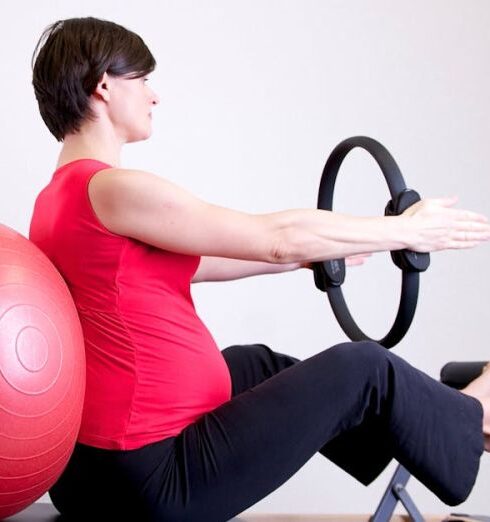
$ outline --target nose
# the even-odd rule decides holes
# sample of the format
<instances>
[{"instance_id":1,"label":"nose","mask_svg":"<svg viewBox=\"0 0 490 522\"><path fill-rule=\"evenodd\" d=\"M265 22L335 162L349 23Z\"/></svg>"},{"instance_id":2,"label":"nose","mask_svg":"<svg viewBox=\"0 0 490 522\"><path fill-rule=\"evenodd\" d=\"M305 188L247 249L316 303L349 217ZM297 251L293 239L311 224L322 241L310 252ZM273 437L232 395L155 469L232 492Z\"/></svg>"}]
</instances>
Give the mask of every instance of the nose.
<instances>
[{"instance_id":1,"label":"nose","mask_svg":"<svg viewBox=\"0 0 490 522\"><path fill-rule=\"evenodd\" d=\"M152 105L156 105L160 103L160 100L157 94L153 91L152 90L152 94L151 101Z\"/></svg>"}]
</instances>

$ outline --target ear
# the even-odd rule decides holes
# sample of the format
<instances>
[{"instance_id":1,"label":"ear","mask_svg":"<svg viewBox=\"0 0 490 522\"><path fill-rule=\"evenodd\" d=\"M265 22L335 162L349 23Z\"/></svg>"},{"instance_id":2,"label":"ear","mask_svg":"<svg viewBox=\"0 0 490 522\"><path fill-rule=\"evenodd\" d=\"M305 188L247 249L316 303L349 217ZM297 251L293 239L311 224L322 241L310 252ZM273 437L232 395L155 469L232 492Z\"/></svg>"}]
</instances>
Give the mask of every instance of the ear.
<instances>
[{"instance_id":1,"label":"ear","mask_svg":"<svg viewBox=\"0 0 490 522\"><path fill-rule=\"evenodd\" d=\"M97 97L105 101L109 101L110 97L110 88L111 80L107 72L104 72L97 85L93 93Z\"/></svg>"}]
</instances>

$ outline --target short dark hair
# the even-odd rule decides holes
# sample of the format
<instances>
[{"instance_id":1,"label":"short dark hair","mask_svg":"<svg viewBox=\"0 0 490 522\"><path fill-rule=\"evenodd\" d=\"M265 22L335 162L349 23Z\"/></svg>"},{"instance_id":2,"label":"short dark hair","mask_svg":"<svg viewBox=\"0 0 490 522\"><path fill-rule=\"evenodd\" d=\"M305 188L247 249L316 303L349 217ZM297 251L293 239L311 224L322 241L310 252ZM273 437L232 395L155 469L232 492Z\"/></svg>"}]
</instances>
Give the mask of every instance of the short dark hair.
<instances>
[{"instance_id":1,"label":"short dark hair","mask_svg":"<svg viewBox=\"0 0 490 522\"><path fill-rule=\"evenodd\" d=\"M62 141L67 133L78 132L84 119L95 120L95 115L89 105L89 100L104 72L113 76L137 78L147 75L155 69L156 61L140 36L122 26L110 21L90 17L59 20L49 25L42 34L33 53L31 63L33 74L32 82L42 118L50 131L58 141ZM43 44L34 63L34 58L42 42Z\"/></svg>"}]
</instances>

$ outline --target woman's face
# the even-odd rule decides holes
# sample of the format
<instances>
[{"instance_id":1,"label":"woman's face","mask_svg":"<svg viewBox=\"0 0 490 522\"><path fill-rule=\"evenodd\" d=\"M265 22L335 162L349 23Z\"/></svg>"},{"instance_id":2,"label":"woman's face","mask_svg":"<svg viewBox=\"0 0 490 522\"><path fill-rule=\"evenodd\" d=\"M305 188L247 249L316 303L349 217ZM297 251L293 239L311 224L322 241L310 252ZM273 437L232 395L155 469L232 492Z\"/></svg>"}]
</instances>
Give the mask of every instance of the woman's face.
<instances>
[{"instance_id":1,"label":"woman's face","mask_svg":"<svg viewBox=\"0 0 490 522\"><path fill-rule=\"evenodd\" d=\"M122 77L108 77L110 82L109 89L110 96L108 106L109 116L119 137L122 141L127 143L144 140L150 137L152 129L151 112L154 106L159 103L159 98L148 84L149 74L140 78L130 79Z\"/></svg>"}]
</instances>

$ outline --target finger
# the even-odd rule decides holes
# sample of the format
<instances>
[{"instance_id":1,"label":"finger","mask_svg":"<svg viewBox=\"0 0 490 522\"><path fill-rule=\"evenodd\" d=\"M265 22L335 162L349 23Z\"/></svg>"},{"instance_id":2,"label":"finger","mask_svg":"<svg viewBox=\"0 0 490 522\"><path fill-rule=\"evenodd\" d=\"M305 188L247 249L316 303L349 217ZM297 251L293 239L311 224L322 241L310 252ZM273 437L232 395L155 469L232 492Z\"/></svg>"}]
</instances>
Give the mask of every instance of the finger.
<instances>
[{"instance_id":1,"label":"finger","mask_svg":"<svg viewBox=\"0 0 490 522\"><path fill-rule=\"evenodd\" d=\"M365 260L363 259L371 256L371 254L369 253L367 254L356 254L349 256L346 257L345 260L359 260L357 259Z\"/></svg>"},{"instance_id":2,"label":"finger","mask_svg":"<svg viewBox=\"0 0 490 522\"><path fill-rule=\"evenodd\" d=\"M480 245L482 243L479 241L472 241L474 242L466 241L449 241L447 247L445 248L450 249L466 249L475 247Z\"/></svg>"},{"instance_id":3,"label":"finger","mask_svg":"<svg viewBox=\"0 0 490 522\"><path fill-rule=\"evenodd\" d=\"M488 217L484 215L474 212L467 210L452 209L455 218L464 221L475 221L479 223L483 222L484 223L488 223Z\"/></svg>"},{"instance_id":4,"label":"finger","mask_svg":"<svg viewBox=\"0 0 490 522\"><path fill-rule=\"evenodd\" d=\"M490 240L490 235L488 231L456 230L451 236L451 240L462 241L475 241L482 242Z\"/></svg>"},{"instance_id":5,"label":"finger","mask_svg":"<svg viewBox=\"0 0 490 522\"><path fill-rule=\"evenodd\" d=\"M346 258L346 266L354 266L361 265L364 263L364 259L362 258L358 258L348 257L350 258Z\"/></svg>"},{"instance_id":6,"label":"finger","mask_svg":"<svg viewBox=\"0 0 490 522\"><path fill-rule=\"evenodd\" d=\"M479 239L484 240L490 238L490 225L482 223L476 222L463 222L457 224L454 228L455 233L458 234L465 233L469 239Z\"/></svg>"}]
</instances>

